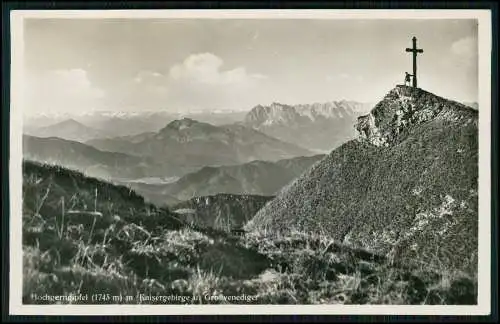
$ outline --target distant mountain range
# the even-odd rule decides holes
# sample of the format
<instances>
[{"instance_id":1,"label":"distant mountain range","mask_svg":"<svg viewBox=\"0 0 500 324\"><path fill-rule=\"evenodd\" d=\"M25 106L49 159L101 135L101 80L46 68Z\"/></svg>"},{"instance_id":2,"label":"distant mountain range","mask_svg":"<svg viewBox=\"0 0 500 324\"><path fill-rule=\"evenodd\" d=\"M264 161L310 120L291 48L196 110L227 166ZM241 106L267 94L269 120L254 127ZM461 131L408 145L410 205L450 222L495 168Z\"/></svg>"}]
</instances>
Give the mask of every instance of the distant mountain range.
<instances>
[{"instance_id":1,"label":"distant mountain range","mask_svg":"<svg viewBox=\"0 0 500 324\"><path fill-rule=\"evenodd\" d=\"M87 126L73 119L68 119L51 125L39 127L25 127L24 133L28 135L45 138L52 137L57 137L63 139L75 141L82 142L98 138L107 137L107 133L105 131L90 127Z\"/></svg>"},{"instance_id":2,"label":"distant mountain range","mask_svg":"<svg viewBox=\"0 0 500 324\"><path fill-rule=\"evenodd\" d=\"M360 103L352 101L333 101L335 102L293 105L287 105L278 103L274 103L268 106L259 105L253 108L245 117L244 124L281 140L295 143L300 146L323 151L329 151L348 140L355 138L355 132L353 125L357 117L366 112L372 107L371 104Z\"/></svg>"},{"instance_id":3,"label":"distant mountain range","mask_svg":"<svg viewBox=\"0 0 500 324\"><path fill-rule=\"evenodd\" d=\"M216 126L189 119L175 120L159 131L108 139L97 139L82 143L57 137L48 137L44 138L27 135L23 136L23 151L25 157L36 161L55 164L78 170L95 177L110 179L124 183L140 178L157 177L178 177L195 172L186 179L180 180L171 192L173 197L191 198L194 186L198 187L198 191L207 195L221 192L234 193L248 193L265 194L272 193L293 176L297 176L291 168L297 167L292 162L290 171L286 171L279 163L272 170L273 162L298 156L312 156L312 152L292 144L283 142L241 125ZM71 121L66 123L81 129L78 122ZM271 187L263 182L266 178L273 179ZM205 182L213 183L212 189L207 188ZM240 168L240 164L248 163L254 161L254 163ZM164 192L153 196L165 197ZM217 168L221 166L228 166L227 170ZM154 190L159 191L157 185ZM305 157L304 161L311 160ZM255 179L251 176L264 179Z\"/></svg>"},{"instance_id":4,"label":"distant mountain range","mask_svg":"<svg viewBox=\"0 0 500 324\"><path fill-rule=\"evenodd\" d=\"M24 130L26 134L39 137L56 137L83 142L94 139L132 136L147 133L157 132L174 120L190 119L216 126L239 124L253 128L273 137L316 151L328 151L344 141L354 137L352 126L356 117L370 109L372 105L344 100L323 103L288 105L274 103L269 106L258 105L249 111L239 111L189 112L184 113L164 111L127 112L113 111L93 111L70 114L42 114L25 118L24 125Z\"/></svg>"},{"instance_id":5,"label":"distant mountain range","mask_svg":"<svg viewBox=\"0 0 500 324\"><path fill-rule=\"evenodd\" d=\"M289 105L274 103L268 106L259 105L248 111L197 111L193 112L149 111L133 112L111 111L86 111L71 113L40 114L33 116L27 116L24 120L24 134L40 137L56 137L83 142L93 139L104 138L111 138L157 132L170 122L184 118L188 118L218 126L239 123L256 129L284 141L291 142L312 150L326 152L355 136L352 126L355 122L356 117L369 111L375 104L343 100L321 103ZM478 104L474 102L463 103L478 110Z\"/></svg>"},{"instance_id":6,"label":"distant mountain range","mask_svg":"<svg viewBox=\"0 0 500 324\"><path fill-rule=\"evenodd\" d=\"M85 143L104 151L118 152L145 157L149 157L158 162L174 165L186 171L185 173L190 172L205 166L214 166L231 165L245 163L255 160L275 161L298 156L309 156L315 153L294 144L284 142L242 125L228 125L216 126L187 118L173 121L157 132L109 139L95 139Z\"/></svg>"},{"instance_id":7,"label":"distant mountain range","mask_svg":"<svg viewBox=\"0 0 500 324\"><path fill-rule=\"evenodd\" d=\"M150 111L132 112L110 111L84 111L80 113L40 114L26 117L24 121L25 125L25 133L36 136L45 137L60 137L57 128L52 126L70 121L75 121L93 130L91 134L98 130L100 136L84 138L84 140L95 138L115 137L133 135L148 132L156 132L172 121L186 117L216 125L229 124L242 121L247 113L247 111L223 111L191 112L181 113L165 111ZM36 129L50 127L42 134L34 131L38 130ZM62 136L62 138L73 140L79 140L79 138Z\"/></svg>"},{"instance_id":8,"label":"distant mountain range","mask_svg":"<svg viewBox=\"0 0 500 324\"><path fill-rule=\"evenodd\" d=\"M478 111L459 103L445 99L420 89L399 86L392 90L367 115L359 117L356 127L359 137L340 146L278 193L275 198L266 204L246 226L246 230L255 231L287 232L295 230L301 232L322 233L350 245L393 256L403 262L422 262L428 267L442 267L475 273L477 269L478 226Z\"/></svg>"},{"instance_id":9,"label":"distant mountain range","mask_svg":"<svg viewBox=\"0 0 500 324\"><path fill-rule=\"evenodd\" d=\"M220 193L241 195L243 194L273 196L283 187L300 175L315 163L321 160L326 155L316 155L308 157L300 157L273 162L265 161L255 161L238 165L215 167L204 167L197 171L185 175L176 181L168 184L153 184L124 182L154 204L161 205L171 205L181 201L189 200L194 197L215 195Z\"/></svg>"}]
</instances>

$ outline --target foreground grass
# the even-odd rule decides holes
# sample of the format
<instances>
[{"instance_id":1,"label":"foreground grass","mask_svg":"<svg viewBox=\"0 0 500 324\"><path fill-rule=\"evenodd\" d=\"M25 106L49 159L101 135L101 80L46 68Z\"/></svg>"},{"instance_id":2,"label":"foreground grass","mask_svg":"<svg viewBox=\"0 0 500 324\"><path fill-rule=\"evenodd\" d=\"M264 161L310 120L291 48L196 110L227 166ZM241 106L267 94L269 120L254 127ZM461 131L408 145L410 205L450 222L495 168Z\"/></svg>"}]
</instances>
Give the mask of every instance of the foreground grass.
<instances>
[{"instance_id":1,"label":"foreground grass","mask_svg":"<svg viewBox=\"0 0 500 324\"><path fill-rule=\"evenodd\" d=\"M118 226L109 226L106 238L92 238L89 244L84 237L70 238L70 232L50 247L42 251L39 246L25 246L23 250L24 256L24 294L26 303L47 303L33 296L83 294L89 297L96 294L108 294L112 296L122 296L121 300L110 298L93 303L224 303L295 304L476 304L476 279L463 274L450 271L437 272L419 268L404 269L392 266L383 258L343 247L326 238L314 237L296 233L285 236L272 236L250 235L246 238L212 237L188 228L167 231L156 236L145 229L129 225ZM147 296L171 296L172 300L161 299L153 300ZM240 296L241 300L223 300L224 296ZM124 296L134 296L126 301Z\"/></svg>"},{"instance_id":2,"label":"foreground grass","mask_svg":"<svg viewBox=\"0 0 500 324\"><path fill-rule=\"evenodd\" d=\"M272 260L271 267L275 274L273 285L268 285L265 299L271 303L277 300L293 303L308 304L326 303L349 304L476 304L477 278L451 269L430 269L418 265L396 266L384 256L374 255L367 251L354 249L338 243L327 237L296 232L283 235L276 234L270 235L255 234L247 236L245 244L256 248Z\"/></svg>"},{"instance_id":3,"label":"foreground grass","mask_svg":"<svg viewBox=\"0 0 500 324\"><path fill-rule=\"evenodd\" d=\"M173 219L170 211L152 208L123 188L107 187L66 171L45 174L45 169L32 166L25 170L23 224L23 302L27 304L81 303L106 304L128 303L135 304L204 304L208 303L275 304L476 304L477 278L445 268L430 269L419 265L399 265L386 258L340 244L325 236L298 233L250 233L243 237L232 237L221 231L193 228ZM100 213L73 215L70 210L81 209L91 204ZM84 296L79 299L54 298L57 296ZM97 195L96 187L103 194Z\"/></svg>"}]
</instances>

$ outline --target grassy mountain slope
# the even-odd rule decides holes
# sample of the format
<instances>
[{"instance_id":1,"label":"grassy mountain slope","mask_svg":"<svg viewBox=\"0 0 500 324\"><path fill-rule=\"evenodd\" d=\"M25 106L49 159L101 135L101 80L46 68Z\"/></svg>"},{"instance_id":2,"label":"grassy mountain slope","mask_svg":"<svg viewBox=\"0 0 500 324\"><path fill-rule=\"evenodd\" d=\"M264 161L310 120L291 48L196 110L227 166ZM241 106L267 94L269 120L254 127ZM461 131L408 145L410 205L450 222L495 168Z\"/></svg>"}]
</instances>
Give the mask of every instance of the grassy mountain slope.
<instances>
[{"instance_id":1,"label":"grassy mountain slope","mask_svg":"<svg viewBox=\"0 0 500 324\"><path fill-rule=\"evenodd\" d=\"M402 268L389 265L383 257L344 246L326 237L292 233L286 236L274 235L265 236L253 235L241 238L228 237L224 232L188 226L167 209L161 209L145 203L142 197L125 187L115 186L64 168L23 161L23 304L221 304L225 303L296 304L340 303L345 304L475 304L476 286L468 277L452 277L423 268ZM42 300L40 296L81 296L87 300ZM223 296L243 296L238 300L225 300ZM90 295L100 294L98 300L91 300Z\"/></svg>"},{"instance_id":2,"label":"grassy mountain slope","mask_svg":"<svg viewBox=\"0 0 500 324\"><path fill-rule=\"evenodd\" d=\"M478 154L477 111L419 89L400 86L394 89L367 115L359 118L357 128L360 133L359 139L348 142L332 152L324 159L279 193L275 199L266 204L247 225L248 230L263 231L286 231L292 229L308 232L319 232L354 246L369 249L389 256L404 263L409 260L420 262L429 267L463 270L475 275L477 268L477 224L478 220L477 199Z\"/></svg>"}]
</instances>

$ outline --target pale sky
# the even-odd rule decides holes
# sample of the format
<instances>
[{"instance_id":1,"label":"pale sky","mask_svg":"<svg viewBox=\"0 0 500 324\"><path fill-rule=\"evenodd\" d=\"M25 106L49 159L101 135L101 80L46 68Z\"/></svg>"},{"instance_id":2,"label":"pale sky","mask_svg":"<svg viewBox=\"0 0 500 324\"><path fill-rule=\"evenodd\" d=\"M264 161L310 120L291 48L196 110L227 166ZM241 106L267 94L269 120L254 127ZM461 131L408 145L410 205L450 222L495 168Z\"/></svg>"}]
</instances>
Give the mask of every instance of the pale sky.
<instances>
[{"instance_id":1,"label":"pale sky","mask_svg":"<svg viewBox=\"0 0 500 324\"><path fill-rule=\"evenodd\" d=\"M411 54L405 52L405 47L411 47L411 38L416 35L419 47L425 51L417 58L419 87L441 96L460 101L477 101L478 83L477 48L477 20L344 20L281 19L277 20L147 19L26 19L24 28L25 48L26 113L41 112L66 112L86 110L106 110L129 111L154 110L174 111L223 109L234 110L250 110L254 105L276 102L291 104L322 102L345 99L366 102L376 102L397 84L403 83L405 71L412 73Z\"/></svg>"}]
</instances>

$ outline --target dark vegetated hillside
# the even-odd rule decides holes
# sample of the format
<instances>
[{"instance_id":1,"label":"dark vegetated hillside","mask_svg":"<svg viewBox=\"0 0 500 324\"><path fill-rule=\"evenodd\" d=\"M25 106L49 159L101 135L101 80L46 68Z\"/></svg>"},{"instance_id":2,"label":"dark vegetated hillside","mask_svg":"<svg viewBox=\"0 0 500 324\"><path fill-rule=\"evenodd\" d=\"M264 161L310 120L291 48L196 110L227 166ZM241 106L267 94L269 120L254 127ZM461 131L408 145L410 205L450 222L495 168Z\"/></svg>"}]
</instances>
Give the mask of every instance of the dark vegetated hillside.
<instances>
[{"instance_id":1,"label":"dark vegetated hillside","mask_svg":"<svg viewBox=\"0 0 500 324\"><path fill-rule=\"evenodd\" d=\"M167 185L167 192L173 196L180 200L187 200L197 196L202 196L209 195L213 193L225 193L242 192L243 190L240 182L234 177L223 169L216 167L212 167L206 166L195 172L187 174L174 183Z\"/></svg>"},{"instance_id":2,"label":"dark vegetated hillside","mask_svg":"<svg viewBox=\"0 0 500 324\"><path fill-rule=\"evenodd\" d=\"M23 162L24 180L23 187L24 213L47 214L60 214L62 206L61 200L65 200L65 210L97 211L104 212L106 217L102 217L103 221L114 216L113 212L119 213L120 218L129 221L139 221L144 220L144 215L149 212L153 215L162 212L168 216L168 210L161 210L151 205L145 204L144 199L133 191L126 187L113 185L94 178L88 177L79 172L70 170L56 165L47 165L25 160ZM40 196L40 188L45 188L44 196ZM172 218L164 217L171 220Z\"/></svg>"},{"instance_id":3,"label":"dark vegetated hillside","mask_svg":"<svg viewBox=\"0 0 500 324\"><path fill-rule=\"evenodd\" d=\"M158 205L172 205L179 202L188 200L194 197L208 196L220 194L251 195L258 195L271 196L275 194L284 186L296 178L315 163L322 159L326 155L316 155L307 157L299 157L272 162L268 161L253 161L248 163L228 166L212 167L207 166L182 177L175 182L167 184L152 184L132 183L128 184L149 201Z\"/></svg>"},{"instance_id":4,"label":"dark vegetated hillside","mask_svg":"<svg viewBox=\"0 0 500 324\"><path fill-rule=\"evenodd\" d=\"M385 257L347 247L327 237L313 236L293 232L284 237L276 233L268 236L251 235L235 238L215 229L191 226L180 220L169 210L144 203L144 199L125 187L111 185L64 168L23 161L23 303L30 304L45 303L142 304L224 303L295 304L339 303L350 304L475 304L475 283L466 277L456 277L419 268L398 268L386 262ZM84 294L90 299L77 301L49 301L37 300L35 295L67 296ZM112 296L130 296L134 298L118 300L106 298L92 301L89 296L97 293ZM247 296L242 300L225 301L223 296ZM158 299L154 300L137 299L140 294ZM261 202L246 204L255 210ZM175 300L166 300L167 296L177 296Z\"/></svg>"},{"instance_id":5,"label":"dark vegetated hillside","mask_svg":"<svg viewBox=\"0 0 500 324\"><path fill-rule=\"evenodd\" d=\"M292 229L307 232L319 232L351 245L388 255L398 263L417 262L429 267L462 270L474 275L477 271L478 227L477 183L478 179L478 145L477 112L465 106L439 97L419 89L396 87L372 110L371 115L360 117L357 127L360 137L341 146L285 189L259 211L253 220L247 225L247 229L257 231L288 231Z\"/></svg>"},{"instance_id":6,"label":"dark vegetated hillside","mask_svg":"<svg viewBox=\"0 0 500 324\"><path fill-rule=\"evenodd\" d=\"M172 196L169 189L172 184L155 184L136 182L119 182L117 183L122 184L132 189L142 196L143 196L146 201L160 207L169 206L182 202L182 201Z\"/></svg>"},{"instance_id":7,"label":"dark vegetated hillside","mask_svg":"<svg viewBox=\"0 0 500 324\"><path fill-rule=\"evenodd\" d=\"M172 211L180 213L179 217L184 221L195 224L202 227L213 228L229 232L233 229L241 227L252 218L259 209L268 201L274 197L267 196L250 195L216 194L218 195L197 197L181 203L171 206Z\"/></svg>"},{"instance_id":8,"label":"dark vegetated hillside","mask_svg":"<svg viewBox=\"0 0 500 324\"><path fill-rule=\"evenodd\" d=\"M326 154L320 154L312 156L301 157L290 159L285 159L277 161L276 164L287 169L295 175L299 175L313 165L327 156Z\"/></svg>"}]
</instances>

